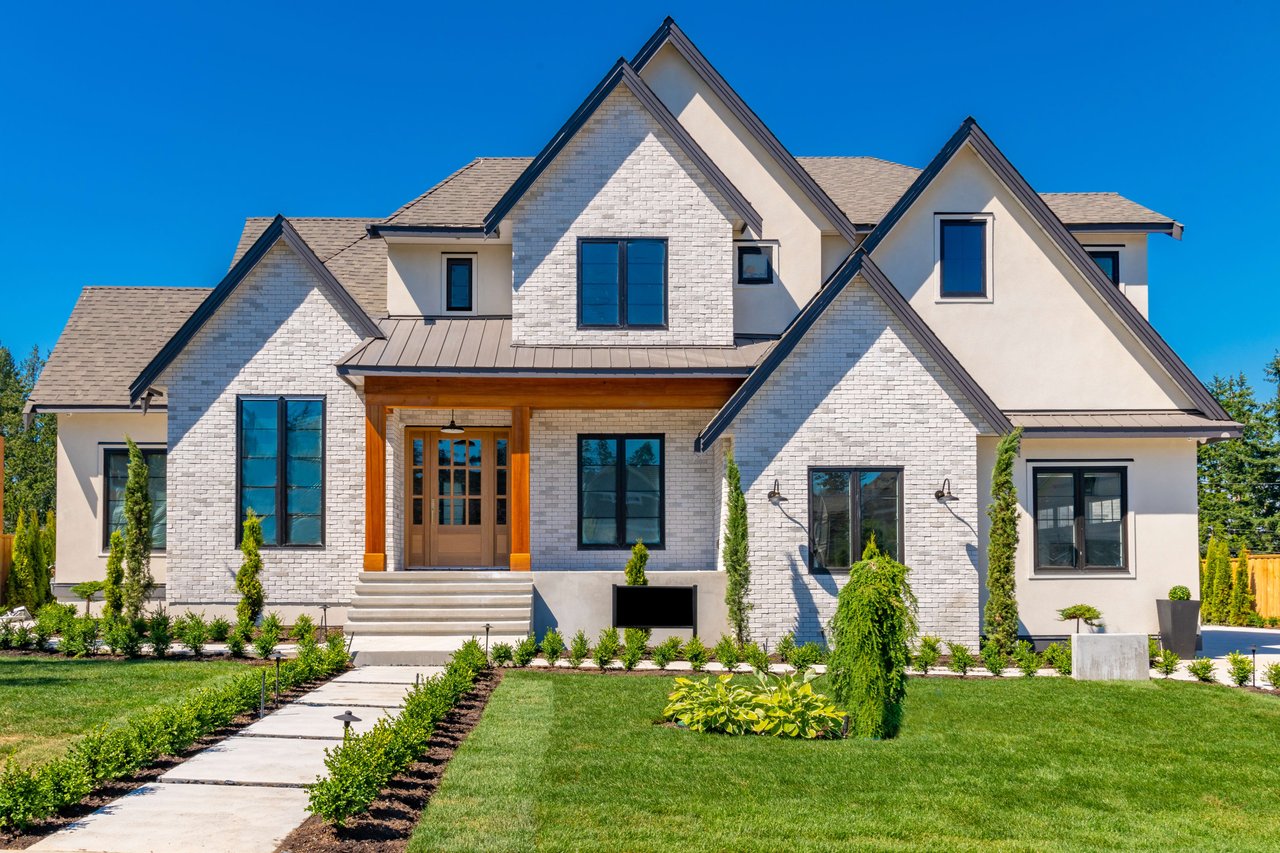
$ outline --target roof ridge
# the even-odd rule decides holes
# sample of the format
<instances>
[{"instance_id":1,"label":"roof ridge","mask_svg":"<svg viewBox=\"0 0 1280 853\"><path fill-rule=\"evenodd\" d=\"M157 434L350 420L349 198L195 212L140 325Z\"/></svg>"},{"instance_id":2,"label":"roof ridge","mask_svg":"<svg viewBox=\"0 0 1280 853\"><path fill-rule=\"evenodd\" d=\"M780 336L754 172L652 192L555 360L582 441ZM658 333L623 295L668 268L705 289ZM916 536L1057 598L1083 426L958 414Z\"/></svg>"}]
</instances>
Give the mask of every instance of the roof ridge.
<instances>
[{"instance_id":1,"label":"roof ridge","mask_svg":"<svg viewBox=\"0 0 1280 853\"><path fill-rule=\"evenodd\" d=\"M212 288L205 286L159 285L86 285L81 288L81 292L94 290L139 291L144 290L187 291L212 290Z\"/></svg>"},{"instance_id":2,"label":"roof ridge","mask_svg":"<svg viewBox=\"0 0 1280 853\"><path fill-rule=\"evenodd\" d=\"M873 155L851 154L849 155L796 155L796 159L801 160L869 160L919 171L919 167L913 166Z\"/></svg>"}]
</instances>

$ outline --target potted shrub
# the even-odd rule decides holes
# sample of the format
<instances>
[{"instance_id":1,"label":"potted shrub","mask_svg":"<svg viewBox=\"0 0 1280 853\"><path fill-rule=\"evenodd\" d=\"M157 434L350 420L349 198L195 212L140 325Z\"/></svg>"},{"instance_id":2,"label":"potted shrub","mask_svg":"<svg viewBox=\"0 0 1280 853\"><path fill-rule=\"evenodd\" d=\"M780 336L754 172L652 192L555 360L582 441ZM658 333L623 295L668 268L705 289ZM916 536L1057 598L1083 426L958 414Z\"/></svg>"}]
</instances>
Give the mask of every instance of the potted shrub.
<instances>
[{"instance_id":1,"label":"potted shrub","mask_svg":"<svg viewBox=\"0 0 1280 853\"><path fill-rule=\"evenodd\" d=\"M1190 591L1186 586L1179 585L1171 588L1167 599L1156 600L1160 635L1164 648L1170 649L1183 659L1192 659L1196 654L1199 623L1200 601L1192 599Z\"/></svg>"}]
</instances>

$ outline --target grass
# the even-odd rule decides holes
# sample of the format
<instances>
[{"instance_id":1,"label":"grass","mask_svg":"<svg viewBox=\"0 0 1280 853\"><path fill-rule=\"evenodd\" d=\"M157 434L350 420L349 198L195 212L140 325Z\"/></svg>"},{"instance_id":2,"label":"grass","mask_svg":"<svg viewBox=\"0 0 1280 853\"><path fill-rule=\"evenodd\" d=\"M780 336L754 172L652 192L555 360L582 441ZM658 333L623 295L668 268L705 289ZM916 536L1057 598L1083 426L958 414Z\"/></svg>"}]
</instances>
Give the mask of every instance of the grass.
<instances>
[{"instance_id":1,"label":"grass","mask_svg":"<svg viewBox=\"0 0 1280 853\"><path fill-rule=\"evenodd\" d=\"M784 849L985 850L1280 850L1280 811L1273 794L1280 786L1280 698L1188 682L1085 683L1062 679L913 679L910 688L905 729L895 741L796 742L755 737L706 736L656 724L672 679L518 671L507 673L478 726L455 755L410 844L410 850L780 850Z\"/></svg>"},{"instance_id":2,"label":"grass","mask_svg":"<svg viewBox=\"0 0 1280 853\"><path fill-rule=\"evenodd\" d=\"M221 677L242 670L245 664L228 661L191 662L158 660L127 661L30 657L0 657L0 764L11 758L23 763L39 762L60 755L74 737L104 723L111 723L160 700L169 699Z\"/></svg>"}]
</instances>

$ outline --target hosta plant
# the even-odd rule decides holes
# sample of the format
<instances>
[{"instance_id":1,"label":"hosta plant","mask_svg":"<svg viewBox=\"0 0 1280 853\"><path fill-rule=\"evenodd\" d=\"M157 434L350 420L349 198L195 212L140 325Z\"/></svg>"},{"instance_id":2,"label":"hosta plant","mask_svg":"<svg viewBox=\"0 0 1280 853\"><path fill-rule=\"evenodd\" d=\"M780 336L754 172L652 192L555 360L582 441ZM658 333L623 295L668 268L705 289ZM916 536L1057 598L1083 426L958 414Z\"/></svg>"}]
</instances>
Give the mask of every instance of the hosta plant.
<instances>
[{"instance_id":1,"label":"hosta plant","mask_svg":"<svg viewBox=\"0 0 1280 853\"><path fill-rule=\"evenodd\" d=\"M720 675L713 680L709 677L701 679L677 678L663 713L664 718L677 722L696 732L719 732L738 735L752 731L758 720L753 692L741 683L735 683L731 675Z\"/></svg>"},{"instance_id":2,"label":"hosta plant","mask_svg":"<svg viewBox=\"0 0 1280 853\"><path fill-rule=\"evenodd\" d=\"M790 676L757 674L761 689L754 697L758 719L752 728L755 733L772 736L810 739L833 736L839 733L845 717L826 696L814 690L811 683L816 674L810 670Z\"/></svg>"},{"instance_id":3,"label":"hosta plant","mask_svg":"<svg viewBox=\"0 0 1280 853\"><path fill-rule=\"evenodd\" d=\"M699 679L677 678L663 716L697 732L715 732L733 735L750 734L811 739L838 735L845 717L826 696L815 691L812 686L813 672L788 676L757 674L754 684L735 679L730 675Z\"/></svg>"}]
</instances>

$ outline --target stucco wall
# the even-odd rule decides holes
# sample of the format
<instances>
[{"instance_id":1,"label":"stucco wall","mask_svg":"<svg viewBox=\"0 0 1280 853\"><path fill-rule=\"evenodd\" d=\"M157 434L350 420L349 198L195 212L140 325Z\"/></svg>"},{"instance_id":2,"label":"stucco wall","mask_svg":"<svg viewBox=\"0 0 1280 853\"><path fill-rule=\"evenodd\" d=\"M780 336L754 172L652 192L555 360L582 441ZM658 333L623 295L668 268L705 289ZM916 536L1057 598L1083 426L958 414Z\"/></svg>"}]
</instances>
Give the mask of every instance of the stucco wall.
<instances>
[{"instance_id":1,"label":"stucco wall","mask_svg":"<svg viewBox=\"0 0 1280 853\"><path fill-rule=\"evenodd\" d=\"M568 642L577 630L584 630L593 644L601 630L612 625L612 586L626 584L623 571L580 571L576 572L534 571L532 576L535 587L534 602L534 630L540 638L548 628L557 627ZM707 646L713 645L722 634L730 633L725 597L726 575L721 572L699 571L661 571L649 575L649 584L655 586L697 586L697 631ZM672 630L659 629L652 631L652 642L656 643L672 635L688 638L692 633L686 629Z\"/></svg>"},{"instance_id":2,"label":"stucco wall","mask_svg":"<svg viewBox=\"0 0 1280 853\"><path fill-rule=\"evenodd\" d=\"M104 479L103 450L108 447L123 447L127 435L144 448L163 448L167 442L165 413L161 410L144 415L139 412L114 414L82 413L58 414L57 458L57 568L55 582L57 587L88 581L103 580L106 574L106 553L103 548ZM153 552L151 563L152 573L158 584L166 581L167 560L165 552Z\"/></svg>"},{"instance_id":3,"label":"stucco wall","mask_svg":"<svg viewBox=\"0 0 1280 853\"><path fill-rule=\"evenodd\" d=\"M495 241L480 245L473 243L424 244L388 243L388 286L387 295L388 313L392 315L448 315L457 316L510 314L512 305L511 245ZM443 284L444 255L471 255L474 259L473 312L446 312Z\"/></svg>"},{"instance_id":4,"label":"stucco wall","mask_svg":"<svg viewBox=\"0 0 1280 853\"><path fill-rule=\"evenodd\" d=\"M976 642L979 626L976 437L980 423L971 406L860 278L841 295L738 416L733 427L735 455L741 470L750 530L752 634L772 644L792 629L800 640L818 640L826 630L844 574L809 573L807 472L810 466L903 467L904 561L911 569L909 580L919 600L920 631L970 643ZM945 477L958 501L942 504L933 495ZM787 501L776 508L766 498L776 479Z\"/></svg>"},{"instance_id":5,"label":"stucco wall","mask_svg":"<svg viewBox=\"0 0 1280 853\"><path fill-rule=\"evenodd\" d=\"M619 86L540 177L508 217L513 243L513 339L517 344L664 345L683 344L730 345L733 337L732 210L629 91ZM667 329L636 330L579 329L578 322L577 243L579 237L659 237L667 239Z\"/></svg>"},{"instance_id":6,"label":"stucco wall","mask_svg":"<svg viewBox=\"0 0 1280 853\"><path fill-rule=\"evenodd\" d=\"M1195 593L1199 584L1199 564L1197 510L1196 442L1183 439L1091 439L1059 440L1025 439L1014 473L1019 496L1020 516L1016 580L1022 633L1038 636L1057 636L1069 633L1072 628L1057 619L1057 610L1076 603L1090 603L1102 611L1107 632L1157 633L1158 629L1154 600L1166 597L1170 586L1184 584ZM1105 467L1125 467L1128 477L1128 509L1125 530L1128 569L1105 576L1070 576L1037 574L1034 570L1033 468L1052 465L1052 459L1064 464L1088 466L1092 460ZM996 438L982 438L979 442L980 487L984 508L989 501L991 472L994 465ZM981 514L981 573L985 577L989 520Z\"/></svg>"},{"instance_id":7,"label":"stucco wall","mask_svg":"<svg viewBox=\"0 0 1280 853\"><path fill-rule=\"evenodd\" d=\"M292 251L280 242L268 253L161 377L169 398L169 550L168 601L173 605L235 602L234 576L242 558L236 546L237 509L236 474L237 395L325 395L325 546L318 548L267 548L262 551L268 610L287 603L345 602L350 597L363 555L364 442L363 405L355 391L337 376L333 363L362 340L355 328L317 287L315 278Z\"/></svg>"}]
</instances>

